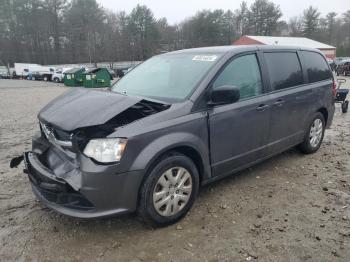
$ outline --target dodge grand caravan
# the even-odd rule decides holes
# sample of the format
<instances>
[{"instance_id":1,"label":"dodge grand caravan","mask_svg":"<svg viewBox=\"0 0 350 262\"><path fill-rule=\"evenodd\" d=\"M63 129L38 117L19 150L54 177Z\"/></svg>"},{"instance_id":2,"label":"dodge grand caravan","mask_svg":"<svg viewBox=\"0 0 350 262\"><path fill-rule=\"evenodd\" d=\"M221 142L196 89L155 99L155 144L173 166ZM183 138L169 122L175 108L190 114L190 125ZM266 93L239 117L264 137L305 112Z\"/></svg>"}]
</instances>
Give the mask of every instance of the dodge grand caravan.
<instances>
[{"instance_id":1,"label":"dodge grand caravan","mask_svg":"<svg viewBox=\"0 0 350 262\"><path fill-rule=\"evenodd\" d=\"M331 125L334 112L334 80L326 60L319 50L290 47L262 46L228 46L183 50L156 56L146 61L127 74L108 91L90 90L75 88L56 98L41 110L38 115L40 131L32 140L32 151L24 153L25 171L28 176L36 197L49 207L66 215L84 218L96 218L137 211L144 220L155 225L162 226L176 222L188 212L195 200L199 187L253 165L296 145L303 153L317 152L322 142L325 129Z\"/></svg>"}]
</instances>

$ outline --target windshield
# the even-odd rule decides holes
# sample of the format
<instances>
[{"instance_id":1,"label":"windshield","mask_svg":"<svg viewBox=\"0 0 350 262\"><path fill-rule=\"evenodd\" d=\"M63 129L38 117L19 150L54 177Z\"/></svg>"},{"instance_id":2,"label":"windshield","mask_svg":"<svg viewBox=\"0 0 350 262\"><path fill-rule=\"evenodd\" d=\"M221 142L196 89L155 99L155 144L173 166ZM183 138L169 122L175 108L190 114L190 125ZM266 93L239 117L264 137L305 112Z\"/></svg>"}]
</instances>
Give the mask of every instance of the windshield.
<instances>
[{"instance_id":1,"label":"windshield","mask_svg":"<svg viewBox=\"0 0 350 262\"><path fill-rule=\"evenodd\" d=\"M124 94L151 98L164 101L172 102L181 101L187 98L192 92L201 79L217 61L220 55L218 54L174 54L157 56L150 59L141 64L127 74L112 87L112 91Z\"/></svg>"}]
</instances>

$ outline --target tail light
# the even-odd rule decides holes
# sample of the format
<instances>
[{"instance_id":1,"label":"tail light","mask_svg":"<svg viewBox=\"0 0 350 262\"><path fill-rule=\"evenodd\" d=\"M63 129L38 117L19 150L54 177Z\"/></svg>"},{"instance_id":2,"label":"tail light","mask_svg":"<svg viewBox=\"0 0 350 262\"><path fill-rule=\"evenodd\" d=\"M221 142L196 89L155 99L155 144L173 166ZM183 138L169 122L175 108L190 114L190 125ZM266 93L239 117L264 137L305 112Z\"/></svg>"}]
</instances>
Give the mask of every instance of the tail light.
<instances>
[{"instance_id":1,"label":"tail light","mask_svg":"<svg viewBox=\"0 0 350 262\"><path fill-rule=\"evenodd\" d=\"M334 80L333 81L332 92L334 97L336 97L336 84Z\"/></svg>"}]
</instances>

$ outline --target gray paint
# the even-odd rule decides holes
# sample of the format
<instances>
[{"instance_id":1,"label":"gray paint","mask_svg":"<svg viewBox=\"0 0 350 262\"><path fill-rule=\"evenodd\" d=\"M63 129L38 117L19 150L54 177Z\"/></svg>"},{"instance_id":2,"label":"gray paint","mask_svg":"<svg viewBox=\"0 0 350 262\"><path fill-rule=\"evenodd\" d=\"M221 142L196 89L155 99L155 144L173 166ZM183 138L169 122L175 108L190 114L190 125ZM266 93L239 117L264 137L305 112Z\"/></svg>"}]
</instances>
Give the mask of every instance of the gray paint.
<instances>
[{"instance_id":1,"label":"gray paint","mask_svg":"<svg viewBox=\"0 0 350 262\"><path fill-rule=\"evenodd\" d=\"M150 167L165 152L181 147L191 148L200 156L203 167L200 181L205 184L231 174L252 165L300 143L303 138L312 114L322 108L328 110L327 128L331 124L334 111L331 80L308 84L305 69L303 72L306 83L300 86L272 92L263 55L263 51L284 50L302 50L290 47L250 46L230 46L193 49L176 52L209 53L221 52L223 55L209 73L202 79L189 99L184 102L172 104L168 109L117 128L107 137L124 137L129 139L120 163L101 165L85 156L75 147L73 153L54 145L47 143L43 137L34 137L33 142L33 151L39 156L45 152L50 171L42 175L49 176L53 175L71 185L74 189L82 193L96 207L94 211L85 212L68 209L46 201L34 188L36 195L50 207L64 214L81 217L96 217L135 211L137 207L138 191ZM102 125L112 118L140 101L142 98L131 97L104 91L94 91L82 89L75 89L50 102L39 114L39 119L60 129L73 132L84 127ZM264 94L231 104L212 107L206 105L210 83L226 63L238 55L257 52L261 67ZM260 111L256 109L266 105L266 110ZM277 103L281 98L282 104Z\"/></svg>"},{"instance_id":2,"label":"gray paint","mask_svg":"<svg viewBox=\"0 0 350 262\"><path fill-rule=\"evenodd\" d=\"M141 100L140 98L125 96L116 93L80 88L74 88L53 100L40 111L38 116L40 121L51 124L59 129L67 131L72 131L78 128L103 124L113 117Z\"/></svg>"}]
</instances>

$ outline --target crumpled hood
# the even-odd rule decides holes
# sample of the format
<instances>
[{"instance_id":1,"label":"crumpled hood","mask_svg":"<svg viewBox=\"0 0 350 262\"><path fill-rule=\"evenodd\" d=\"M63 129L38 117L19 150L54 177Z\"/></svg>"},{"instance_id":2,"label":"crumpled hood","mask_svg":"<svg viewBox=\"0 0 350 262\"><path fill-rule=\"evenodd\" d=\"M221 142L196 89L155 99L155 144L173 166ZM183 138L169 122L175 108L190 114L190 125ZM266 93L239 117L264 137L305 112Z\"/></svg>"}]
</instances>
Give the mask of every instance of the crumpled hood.
<instances>
[{"instance_id":1,"label":"crumpled hood","mask_svg":"<svg viewBox=\"0 0 350 262\"><path fill-rule=\"evenodd\" d=\"M38 117L41 122L48 123L64 131L72 131L78 128L103 124L120 113L142 100L136 97L132 97L106 91L92 90L80 88L75 88L52 100L49 104L48 104L39 112Z\"/></svg>"}]
</instances>

